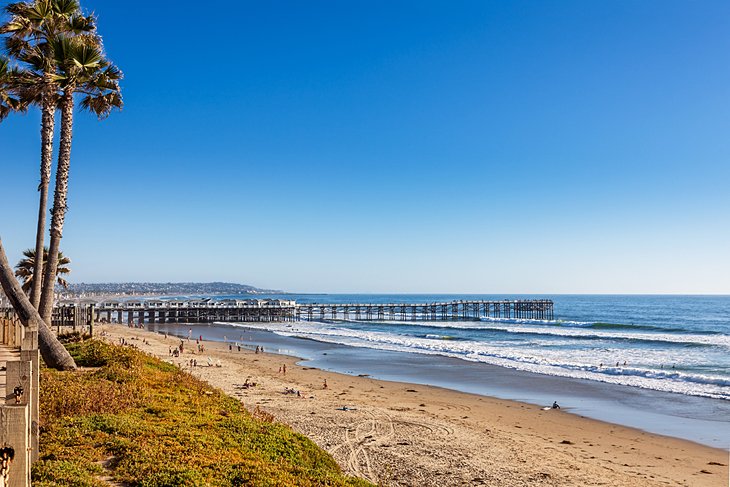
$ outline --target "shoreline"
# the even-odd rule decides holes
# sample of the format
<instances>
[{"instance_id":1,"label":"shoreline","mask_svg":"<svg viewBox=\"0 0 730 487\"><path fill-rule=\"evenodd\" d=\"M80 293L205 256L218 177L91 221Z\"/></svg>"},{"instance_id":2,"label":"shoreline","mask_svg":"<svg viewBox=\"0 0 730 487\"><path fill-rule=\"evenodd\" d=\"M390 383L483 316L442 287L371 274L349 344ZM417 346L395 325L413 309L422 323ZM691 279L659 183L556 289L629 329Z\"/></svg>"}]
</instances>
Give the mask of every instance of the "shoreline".
<instances>
[{"instance_id":1,"label":"shoreline","mask_svg":"<svg viewBox=\"0 0 730 487\"><path fill-rule=\"evenodd\" d=\"M599 421L562 411L543 411L534 405L407 382L393 382L320 370L300 362L300 358L270 353L257 354L247 349L229 351L226 344L204 340L205 354L192 354L196 341L183 340L187 350L179 359L168 356L169 347L179 344L181 339L151 331L106 324L95 329L109 335L105 338L116 343L122 338L147 352L180 366L244 402L248 409L260 408L307 436L333 455L345 472L388 485L540 485L667 485L726 486L728 475L728 452L689 441L649 433L632 428ZM208 357L221 362L221 367L202 366ZM302 397L283 393L286 387L299 390ZM253 388L242 388L246 378L258 385ZM199 359L198 367L189 367L190 358ZM286 375L277 371L285 364L287 369ZM322 388L325 378L329 387Z\"/></svg>"},{"instance_id":2,"label":"shoreline","mask_svg":"<svg viewBox=\"0 0 730 487\"><path fill-rule=\"evenodd\" d=\"M477 395L517 401L543 407L557 402L575 414L656 434L692 441L715 448L730 449L730 401L627 386L585 379L546 375L433 354L423 354L352 346L281 334L257 327L253 324L216 323L212 324L150 324L149 328L155 331L163 331L182 336L186 329L192 329L195 336L201 333L208 338L222 342L238 337L244 343L258 343L277 353L298 357L309 367L352 375L365 374L373 378L397 382L430 385Z\"/></svg>"}]
</instances>

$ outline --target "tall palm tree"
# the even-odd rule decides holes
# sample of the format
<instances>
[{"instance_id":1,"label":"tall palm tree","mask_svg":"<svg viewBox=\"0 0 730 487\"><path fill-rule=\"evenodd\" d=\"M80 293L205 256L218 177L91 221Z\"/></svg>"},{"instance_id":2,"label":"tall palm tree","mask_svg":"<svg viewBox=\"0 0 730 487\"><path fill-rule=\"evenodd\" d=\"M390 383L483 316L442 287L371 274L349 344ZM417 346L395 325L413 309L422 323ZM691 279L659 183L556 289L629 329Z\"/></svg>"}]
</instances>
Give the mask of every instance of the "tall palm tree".
<instances>
[{"instance_id":1,"label":"tall palm tree","mask_svg":"<svg viewBox=\"0 0 730 487\"><path fill-rule=\"evenodd\" d=\"M48 366L63 370L76 368L75 361L42 319L35 308L24 294L5 255L4 248L0 239L0 285L13 306L25 327L37 328L41 355ZM23 108L12 95L13 89L18 71L9 68L7 62L3 57L0 61L0 108L3 113L7 114L6 110L19 109Z\"/></svg>"},{"instance_id":2,"label":"tall palm tree","mask_svg":"<svg viewBox=\"0 0 730 487\"><path fill-rule=\"evenodd\" d=\"M59 35L52 42L58 68L58 73L53 77L59 82L62 91L60 103L61 111L61 125L56 173L56 181L50 231L49 253L44 272L41 298L39 313L46 322L50 322L53 305L53 292L55 284L59 250L67 207L67 198L75 101L74 95L79 94L84 96L81 104L82 108L92 111L101 119L107 117L113 109L123 107L119 84L122 74L120 70L104 57L100 44L91 42L84 38Z\"/></svg>"},{"instance_id":3,"label":"tall palm tree","mask_svg":"<svg viewBox=\"0 0 730 487\"><path fill-rule=\"evenodd\" d=\"M37 0L39 1L13 4L6 7L6 12L10 14L10 21L0 26L0 33L9 34L5 39L6 51L21 61L27 55L43 55L43 60L56 60L44 39L49 39L49 33L56 32L53 23L63 23L61 19L67 18L72 27L70 33L89 32L89 22L77 15L72 19L62 14L76 5L75 0ZM21 110L25 108L24 101L28 102L27 94L35 91L41 95L29 101L34 102L39 99L44 112L42 130L41 171L46 190L39 209L40 249L43 248L43 228L45 221L46 202L52 152L53 124L57 100L55 87L53 96L43 96L51 91L49 84L55 74L55 66L49 63L37 63L38 73L14 70L8 71L7 63L3 60L0 76L0 95L3 113L7 114L6 108ZM8 262L0 240L0 284L24 326L32 328L38 327L38 347L47 366L61 370L72 369L77 366L71 356L38 313L37 309L24 294ZM8 93L23 93L21 101L11 97ZM48 169L44 170L43 160L48 160ZM40 80L33 81L33 74L40 75ZM43 272L38 268L36 275L41 276ZM36 12L30 11L35 6ZM24 11L29 16L23 17ZM41 289L37 283L36 289ZM48 13L55 12L55 16Z\"/></svg>"},{"instance_id":4,"label":"tall palm tree","mask_svg":"<svg viewBox=\"0 0 730 487\"><path fill-rule=\"evenodd\" d=\"M19 261L15 268L15 276L21 279L23 283L22 288L25 293L29 295L34 278L36 254L34 249L28 249L23 252L24 258ZM68 283L63 276L68 275L71 271L68 266L72 261L59 250L59 257L57 271L57 284L66 289L68 288ZM46 261L48 257L48 247L44 247L43 260Z\"/></svg>"},{"instance_id":5,"label":"tall palm tree","mask_svg":"<svg viewBox=\"0 0 730 487\"><path fill-rule=\"evenodd\" d=\"M54 77L56 73L55 58L50 40L61 33L84 36L93 36L95 29L93 17L83 17L77 0L34 0L30 1L11 3L5 9L10 16L9 20L0 27L0 32L8 35L5 40L7 51L29 67L22 94L26 102L31 102L41 107L42 116L41 129L41 155L39 193L40 191L35 252L40 253L44 247L45 230L48 190L50 182L55 121L55 113L58 101L58 87ZM31 302L38 309L41 296L41 278L33 282L31 292ZM38 260L34 271L34 275L43 275L43 262Z\"/></svg>"}]
</instances>

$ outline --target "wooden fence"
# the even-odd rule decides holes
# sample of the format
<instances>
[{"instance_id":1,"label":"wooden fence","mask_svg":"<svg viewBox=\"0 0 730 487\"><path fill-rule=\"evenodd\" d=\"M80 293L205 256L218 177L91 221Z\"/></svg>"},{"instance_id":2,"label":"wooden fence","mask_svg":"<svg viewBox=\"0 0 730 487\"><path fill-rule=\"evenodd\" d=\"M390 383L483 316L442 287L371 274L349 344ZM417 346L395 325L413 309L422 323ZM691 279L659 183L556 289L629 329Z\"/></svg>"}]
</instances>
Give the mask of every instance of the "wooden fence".
<instances>
[{"instance_id":1,"label":"wooden fence","mask_svg":"<svg viewBox=\"0 0 730 487\"><path fill-rule=\"evenodd\" d=\"M38 330L25 328L11 312L3 311L0 315L0 367L0 382L2 386L0 397L0 487L30 487L30 469L32 464L38 457L38 405L39 371Z\"/></svg>"}]
</instances>

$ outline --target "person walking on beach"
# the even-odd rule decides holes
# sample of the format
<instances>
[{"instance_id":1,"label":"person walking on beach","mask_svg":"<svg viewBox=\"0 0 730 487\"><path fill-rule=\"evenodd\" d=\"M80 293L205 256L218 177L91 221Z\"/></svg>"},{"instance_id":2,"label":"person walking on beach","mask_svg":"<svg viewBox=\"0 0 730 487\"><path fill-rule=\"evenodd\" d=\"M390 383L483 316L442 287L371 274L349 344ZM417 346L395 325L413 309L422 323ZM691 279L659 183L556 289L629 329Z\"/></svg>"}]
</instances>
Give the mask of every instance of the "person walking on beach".
<instances>
[{"instance_id":1,"label":"person walking on beach","mask_svg":"<svg viewBox=\"0 0 730 487\"><path fill-rule=\"evenodd\" d=\"M286 375L286 367L285 363L282 367L283 376L284 375Z\"/></svg>"},{"instance_id":2,"label":"person walking on beach","mask_svg":"<svg viewBox=\"0 0 730 487\"><path fill-rule=\"evenodd\" d=\"M323 389L328 389L327 379L325 378L323 382Z\"/></svg>"}]
</instances>

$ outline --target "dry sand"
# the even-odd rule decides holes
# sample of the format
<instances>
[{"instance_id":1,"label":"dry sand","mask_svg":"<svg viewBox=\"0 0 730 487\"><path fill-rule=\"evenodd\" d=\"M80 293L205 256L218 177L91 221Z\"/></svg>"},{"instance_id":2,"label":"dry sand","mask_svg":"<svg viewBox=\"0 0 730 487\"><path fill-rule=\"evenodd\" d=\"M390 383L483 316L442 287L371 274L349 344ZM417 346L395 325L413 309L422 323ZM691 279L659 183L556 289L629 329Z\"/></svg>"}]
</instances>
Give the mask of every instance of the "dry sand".
<instances>
[{"instance_id":1,"label":"dry sand","mask_svg":"<svg viewBox=\"0 0 730 487\"><path fill-rule=\"evenodd\" d=\"M298 359L282 355L233 349L222 343L205 342L205 354L193 354L195 341L185 341L185 353L178 358L169 357L169 347L178 345L181 339L117 325L104 325L96 329L107 334L106 339L118 343L120 336L141 349L178 365L242 401L250 411L258 407L307 436L332 455L346 473L362 477L383 485L434 486L469 485L511 486L535 485L556 486L652 486L656 485L727 486L729 480L727 451L586 418L558 410L544 411L533 405L419 385L384 381L327 372L296 364ZM286 387L300 390L302 397L283 393ZM256 387L245 389L240 386L247 379L257 383ZM207 367L207 357L220 362L222 367ZM190 358L198 359L198 367L189 367ZM286 374L278 371L286 364ZM326 378L328 389L322 388Z\"/></svg>"}]
</instances>

